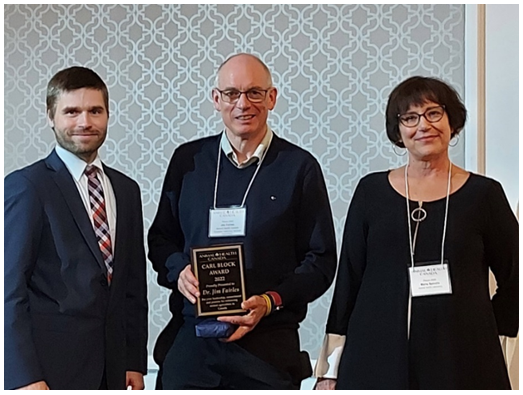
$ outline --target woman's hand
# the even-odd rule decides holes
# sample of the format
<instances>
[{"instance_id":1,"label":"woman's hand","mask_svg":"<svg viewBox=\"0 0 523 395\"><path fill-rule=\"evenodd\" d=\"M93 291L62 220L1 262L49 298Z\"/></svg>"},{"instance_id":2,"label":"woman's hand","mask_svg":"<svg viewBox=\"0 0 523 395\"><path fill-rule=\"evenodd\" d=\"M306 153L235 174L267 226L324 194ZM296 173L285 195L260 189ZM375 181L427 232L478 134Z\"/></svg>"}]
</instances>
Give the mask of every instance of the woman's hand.
<instances>
[{"instance_id":1,"label":"woman's hand","mask_svg":"<svg viewBox=\"0 0 523 395\"><path fill-rule=\"evenodd\" d=\"M314 390L335 390L336 385L337 381L336 379L324 378L318 378L316 383L314 387Z\"/></svg>"}]
</instances>

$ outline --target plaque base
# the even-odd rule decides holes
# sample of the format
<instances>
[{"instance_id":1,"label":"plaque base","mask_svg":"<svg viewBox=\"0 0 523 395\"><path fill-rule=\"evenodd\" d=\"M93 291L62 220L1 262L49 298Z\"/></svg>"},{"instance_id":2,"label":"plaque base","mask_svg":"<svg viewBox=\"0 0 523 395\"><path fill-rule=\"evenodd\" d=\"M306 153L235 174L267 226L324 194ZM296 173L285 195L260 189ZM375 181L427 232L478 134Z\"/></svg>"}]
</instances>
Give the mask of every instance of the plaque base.
<instances>
[{"instance_id":1,"label":"plaque base","mask_svg":"<svg viewBox=\"0 0 523 395\"><path fill-rule=\"evenodd\" d=\"M227 322L223 322L212 319L206 319L195 326L196 333L196 337L209 338L227 338L235 332L237 326Z\"/></svg>"}]
</instances>

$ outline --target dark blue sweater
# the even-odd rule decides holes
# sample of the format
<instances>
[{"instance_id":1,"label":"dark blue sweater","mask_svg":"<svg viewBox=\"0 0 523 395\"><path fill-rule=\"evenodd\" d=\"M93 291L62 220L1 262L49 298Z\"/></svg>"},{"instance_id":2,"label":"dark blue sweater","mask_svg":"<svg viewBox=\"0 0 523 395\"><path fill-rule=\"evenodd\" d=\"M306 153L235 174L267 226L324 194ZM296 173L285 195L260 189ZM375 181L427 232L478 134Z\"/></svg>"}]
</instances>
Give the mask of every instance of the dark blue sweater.
<instances>
[{"instance_id":1,"label":"dark blue sweater","mask_svg":"<svg viewBox=\"0 0 523 395\"><path fill-rule=\"evenodd\" d=\"M298 327L298 323L305 318L307 305L325 292L333 280L336 268L336 256L335 237L330 206L324 181L319 164L308 152L274 135L272 142L247 198L246 237L208 238L209 213L213 200L218 150L221 134L181 145L175 152L168 168L157 214L149 233L149 257L159 274L159 284L175 289L179 274L190 261L190 248L227 243L243 243L246 269L245 276L247 297L269 291L276 291L281 295L284 308L261 320L255 331L267 327ZM216 206L239 205L257 165L241 169L236 168L221 150L222 154ZM184 316L194 317L194 306L185 299Z\"/></svg>"}]
</instances>

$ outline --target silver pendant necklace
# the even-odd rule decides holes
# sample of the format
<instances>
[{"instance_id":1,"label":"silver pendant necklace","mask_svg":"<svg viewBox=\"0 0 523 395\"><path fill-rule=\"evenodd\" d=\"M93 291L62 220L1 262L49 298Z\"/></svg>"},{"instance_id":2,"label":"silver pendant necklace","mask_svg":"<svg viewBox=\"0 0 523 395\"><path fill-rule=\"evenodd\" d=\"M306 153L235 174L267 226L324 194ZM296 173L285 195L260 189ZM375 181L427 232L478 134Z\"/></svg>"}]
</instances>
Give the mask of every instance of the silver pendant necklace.
<instances>
[{"instance_id":1,"label":"silver pendant necklace","mask_svg":"<svg viewBox=\"0 0 523 395\"><path fill-rule=\"evenodd\" d=\"M427 217L427 213L425 209L423 208L422 207L423 201L418 201L419 207L415 208L411 213L411 217L412 221L416 222L415 233L414 231L413 242L413 250L415 250L417 236L420 223L421 222Z\"/></svg>"},{"instance_id":2,"label":"silver pendant necklace","mask_svg":"<svg viewBox=\"0 0 523 395\"><path fill-rule=\"evenodd\" d=\"M427 217L427 213L425 209L423 208L422 207L423 201L418 201L419 207L416 208L412 211L411 216L412 221L416 222L417 223L421 222Z\"/></svg>"}]
</instances>

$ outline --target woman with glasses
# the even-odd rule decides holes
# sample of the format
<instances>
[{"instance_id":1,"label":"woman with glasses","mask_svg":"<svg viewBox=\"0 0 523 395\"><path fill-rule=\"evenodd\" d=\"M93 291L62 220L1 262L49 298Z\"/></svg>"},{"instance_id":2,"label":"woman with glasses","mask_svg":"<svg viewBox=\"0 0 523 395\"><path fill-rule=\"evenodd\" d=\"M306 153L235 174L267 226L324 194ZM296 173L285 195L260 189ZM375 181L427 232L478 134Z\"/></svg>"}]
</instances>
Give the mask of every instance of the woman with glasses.
<instances>
[{"instance_id":1,"label":"woman with glasses","mask_svg":"<svg viewBox=\"0 0 523 395\"><path fill-rule=\"evenodd\" d=\"M498 335L516 336L518 331L518 225L500 184L494 180L467 171L452 163L449 157L449 142L462 131L466 118L466 110L455 90L443 82L434 78L412 77L399 84L389 96L386 112L387 135L393 144L406 150L407 164L397 169L368 175L359 182L348 211L334 296L327 324L327 333L315 371L318 389L508 389L510 385ZM489 268L496 277L497 289L491 301L489 292Z\"/></svg>"}]
</instances>

